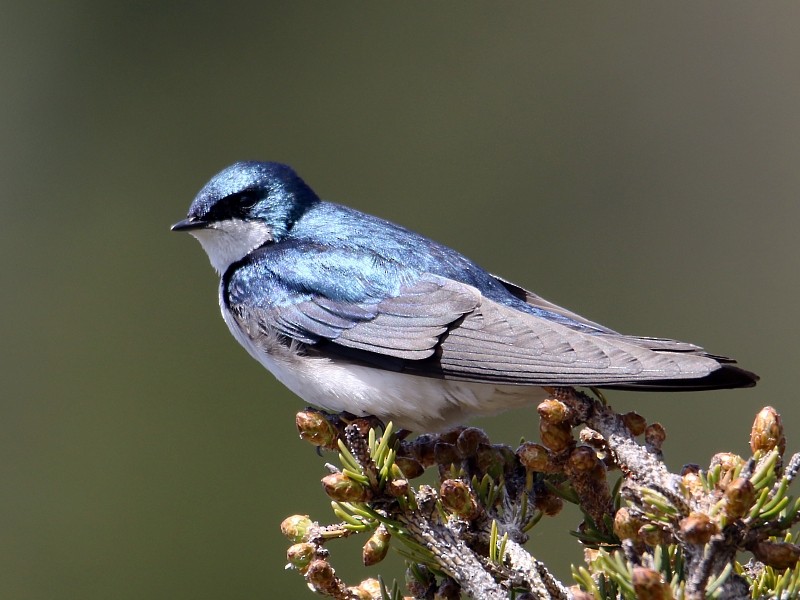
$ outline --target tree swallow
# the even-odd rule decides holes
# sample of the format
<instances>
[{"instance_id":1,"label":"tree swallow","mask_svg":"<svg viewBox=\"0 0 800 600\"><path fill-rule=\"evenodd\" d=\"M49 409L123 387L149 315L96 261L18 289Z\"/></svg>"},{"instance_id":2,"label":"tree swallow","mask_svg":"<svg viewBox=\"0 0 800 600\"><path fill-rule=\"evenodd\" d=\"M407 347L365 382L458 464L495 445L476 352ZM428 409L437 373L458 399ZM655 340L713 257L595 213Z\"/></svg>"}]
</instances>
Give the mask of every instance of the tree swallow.
<instances>
[{"instance_id":1,"label":"tree swallow","mask_svg":"<svg viewBox=\"0 0 800 600\"><path fill-rule=\"evenodd\" d=\"M457 251L388 221L321 199L289 166L268 162L238 162L218 173L202 188L190 206L187 218L172 226L173 231L187 231L198 239L220 277L219 302L224 320L238 342L289 389L309 403L328 410L375 416L414 431L438 431L471 418L525 405L547 397L543 387L572 386L644 390L702 390L754 386L759 377L734 365L734 360L706 353L700 346L668 339L623 335L569 311L483 269Z\"/></svg>"}]
</instances>

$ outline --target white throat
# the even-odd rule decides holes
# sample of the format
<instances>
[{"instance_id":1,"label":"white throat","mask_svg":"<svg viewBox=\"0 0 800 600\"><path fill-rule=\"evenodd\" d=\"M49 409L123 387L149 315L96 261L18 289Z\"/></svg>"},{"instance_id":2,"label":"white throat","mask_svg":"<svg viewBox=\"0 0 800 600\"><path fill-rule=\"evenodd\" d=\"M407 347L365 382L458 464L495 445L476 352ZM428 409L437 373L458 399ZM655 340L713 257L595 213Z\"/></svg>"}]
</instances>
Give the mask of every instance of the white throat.
<instances>
[{"instance_id":1,"label":"white throat","mask_svg":"<svg viewBox=\"0 0 800 600\"><path fill-rule=\"evenodd\" d=\"M206 228L189 231L200 243L207 254L214 269L220 274L224 273L230 265L242 259L253 250L272 240L272 228L264 222L258 221L248 221L234 218L213 223Z\"/></svg>"}]
</instances>

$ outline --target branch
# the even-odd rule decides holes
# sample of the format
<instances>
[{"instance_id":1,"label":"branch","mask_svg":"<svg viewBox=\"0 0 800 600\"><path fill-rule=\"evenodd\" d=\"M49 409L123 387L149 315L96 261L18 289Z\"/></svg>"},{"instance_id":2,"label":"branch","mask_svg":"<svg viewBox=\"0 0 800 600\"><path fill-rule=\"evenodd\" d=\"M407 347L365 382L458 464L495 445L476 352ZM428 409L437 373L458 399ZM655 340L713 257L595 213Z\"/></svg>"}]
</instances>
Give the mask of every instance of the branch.
<instances>
[{"instance_id":1,"label":"branch","mask_svg":"<svg viewBox=\"0 0 800 600\"><path fill-rule=\"evenodd\" d=\"M365 565L375 564L385 556L391 540L408 562L407 587L415 599L458 598L569 600L625 598L730 599L800 596L800 545L791 530L800 520L800 503L788 495L788 488L800 470L800 453L791 458L784 470L782 456L786 443L778 413L769 407L759 412L751 432L752 457L747 460L727 452L715 455L707 471L689 465L679 474L669 472L661 457L666 433L659 423L648 423L636 413L617 414L601 399L567 388L553 388L550 399L539 405L541 443L523 443L518 449L491 443L483 430L463 427L441 435L426 434L409 441L393 432L390 423L380 436L374 421L326 415L315 410L299 413L297 423L302 437L320 448L339 450L341 467L328 466L332 473L322 480L340 523L326 527L299 515L286 520L282 528L295 545L289 551L290 566L301 572L315 592L335 598L400 598L399 585L390 589L373 578L349 588L332 570L327 544L334 539L369 533L363 552ZM586 565L572 567L577 586L568 589L524 547L528 530L544 517L558 514L564 501L577 503L585 516L575 534L585 547ZM435 467L440 487L412 486L410 480ZM622 472L621 486L612 490L608 473ZM754 558L744 566L735 560L740 552L750 552Z\"/></svg>"}]
</instances>

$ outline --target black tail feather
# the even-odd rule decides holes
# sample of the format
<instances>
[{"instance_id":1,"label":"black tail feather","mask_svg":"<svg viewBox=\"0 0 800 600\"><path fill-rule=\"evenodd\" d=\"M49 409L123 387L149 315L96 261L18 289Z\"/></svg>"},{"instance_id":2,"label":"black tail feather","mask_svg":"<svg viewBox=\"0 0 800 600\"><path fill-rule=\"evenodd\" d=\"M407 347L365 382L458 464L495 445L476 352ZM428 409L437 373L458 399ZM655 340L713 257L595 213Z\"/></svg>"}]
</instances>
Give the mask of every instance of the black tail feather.
<instances>
[{"instance_id":1,"label":"black tail feather","mask_svg":"<svg viewBox=\"0 0 800 600\"><path fill-rule=\"evenodd\" d=\"M730 364L722 363L719 368L713 371L703 378L683 379L673 379L655 380L613 385L600 385L595 387L606 389L612 389L638 391L697 391L721 389L745 388L755 386L759 379L758 375Z\"/></svg>"}]
</instances>

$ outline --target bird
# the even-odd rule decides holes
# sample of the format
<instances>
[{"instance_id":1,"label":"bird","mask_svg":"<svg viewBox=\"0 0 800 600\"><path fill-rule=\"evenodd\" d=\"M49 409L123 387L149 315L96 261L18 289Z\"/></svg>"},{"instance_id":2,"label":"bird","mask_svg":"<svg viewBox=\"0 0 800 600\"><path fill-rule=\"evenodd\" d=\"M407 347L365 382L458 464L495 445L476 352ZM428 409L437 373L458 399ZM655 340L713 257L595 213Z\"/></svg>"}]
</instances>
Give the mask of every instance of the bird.
<instances>
[{"instance_id":1,"label":"bird","mask_svg":"<svg viewBox=\"0 0 800 600\"><path fill-rule=\"evenodd\" d=\"M624 335L559 306L522 287L486 271L458 251L392 222L320 198L290 166L275 162L246 161L233 164L212 177L193 199L186 218L172 226L173 231L188 232L198 240L220 278L218 298L222 316L234 338L287 388L308 403L328 411L374 417L411 431L438 432L478 417L528 405L547 398L554 387L581 387L652 391L680 391L751 387L759 377L737 366L733 359L711 354L695 344L662 338Z\"/></svg>"}]
</instances>

